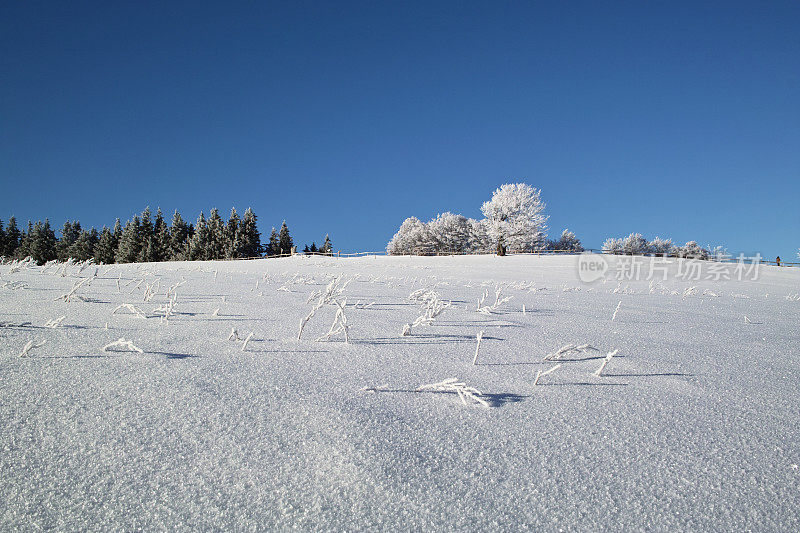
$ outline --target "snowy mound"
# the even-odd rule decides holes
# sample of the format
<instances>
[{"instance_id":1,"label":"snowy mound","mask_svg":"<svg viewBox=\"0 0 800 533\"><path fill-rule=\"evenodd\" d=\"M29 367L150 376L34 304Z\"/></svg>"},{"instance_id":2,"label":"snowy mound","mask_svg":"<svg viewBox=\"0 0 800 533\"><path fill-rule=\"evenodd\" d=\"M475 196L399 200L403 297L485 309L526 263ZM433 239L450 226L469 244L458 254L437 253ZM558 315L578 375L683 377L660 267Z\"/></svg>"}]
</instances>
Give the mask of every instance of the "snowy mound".
<instances>
[{"instance_id":1,"label":"snowy mound","mask_svg":"<svg viewBox=\"0 0 800 533\"><path fill-rule=\"evenodd\" d=\"M1 265L0 277L0 529L195 530L505 530L797 530L800 526L800 417L800 295L800 269L764 267L758 272L719 272L703 261L703 272L687 271L687 263L668 260L654 274L646 261L638 272L620 258L612 259L600 280L582 283L577 257L434 257L294 258L248 261L122 265Z\"/></svg>"}]
</instances>

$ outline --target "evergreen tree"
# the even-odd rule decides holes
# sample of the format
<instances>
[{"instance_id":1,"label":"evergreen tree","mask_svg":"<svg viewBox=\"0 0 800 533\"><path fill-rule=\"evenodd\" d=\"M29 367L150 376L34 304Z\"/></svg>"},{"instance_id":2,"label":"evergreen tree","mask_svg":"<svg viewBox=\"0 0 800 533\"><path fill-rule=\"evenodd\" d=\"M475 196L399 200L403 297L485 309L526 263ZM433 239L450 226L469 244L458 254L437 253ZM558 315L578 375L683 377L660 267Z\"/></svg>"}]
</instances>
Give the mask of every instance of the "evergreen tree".
<instances>
[{"instance_id":1,"label":"evergreen tree","mask_svg":"<svg viewBox=\"0 0 800 533\"><path fill-rule=\"evenodd\" d=\"M331 255L332 253L332 244L328 234L327 233L323 244L321 249L320 250L321 252L327 255Z\"/></svg>"},{"instance_id":2,"label":"evergreen tree","mask_svg":"<svg viewBox=\"0 0 800 533\"><path fill-rule=\"evenodd\" d=\"M271 256L278 255L280 252L280 246L279 237L277 232L273 226L271 231L267 253L267 254Z\"/></svg>"},{"instance_id":3,"label":"evergreen tree","mask_svg":"<svg viewBox=\"0 0 800 533\"><path fill-rule=\"evenodd\" d=\"M14 257L17 259L24 259L30 256L32 233L33 235L33 224L29 220L28 222L27 231L23 231L20 236L20 240L18 245L15 251Z\"/></svg>"},{"instance_id":4,"label":"evergreen tree","mask_svg":"<svg viewBox=\"0 0 800 533\"><path fill-rule=\"evenodd\" d=\"M209 239L207 255L208 259L221 259L225 257L225 227L224 222L216 208L212 208L208 220Z\"/></svg>"},{"instance_id":5,"label":"evergreen tree","mask_svg":"<svg viewBox=\"0 0 800 533\"><path fill-rule=\"evenodd\" d=\"M308 244L306 244L303 249L303 253L306 254L310 253L310 249Z\"/></svg>"},{"instance_id":6,"label":"evergreen tree","mask_svg":"<svg viewBox=\"0 0 800 533\"><path fill-rule=\"evenodd\" d=\"M154 261L166 261L170 259L170 255L171 241L169 232L169 228L164 219L161 209L158 208L154 224L154 236L153 240L154 254Z\"/></svg>"},{"instance_id":7,"label":"evergreen tree","mask_svg":"<svg viewBox=\"0 0 800 533\"><path fill-rule=\"evenodd\" d=\"M293 246L293 242L289 233L288 227L285 221L283 221L279 234L279 244L280 254L285 255L290 254Z\"/></svg>"},{"instance_id":8,"label":"evergreen tree","mask_svg":"<svg viewBox=\"0 0 800 533\"><path fill-rule=\"evenodd\" d=\"M92 227L90 231L83 230L76 241L69 249L69 256L78 261L84 261L93 258L95 250L99 240L99 236L97 230Z\"/></svg>"},{"instance_id":9,"label":"evergreen tree","mask_svg":"<svg viewBox=\"0 0 800 533\"><path fill-rule=\"evenodd\" d=\"M61 238L57 241L56 251L58 260L64 261L70 258L70 251L72 247L78 239L82 231L80 223L76 220L74 223L67 220L64 224L61 231Z\"/></svg>"},{"instance_id":10,"label":"evergreen tree","mask_svg":"<svg viewBox=\"0 0 800 533\"><path fill-rule=\"evenodd\" d=\"M169 252L171 260L190 260L190 227L184 220L178 211L176 210L173 215L170 233L170 247Z\"/></svg>"},{"instance_id":11,"label":"evergreen tree","mask_svg":"<svg viewBox=\"0 0 800 533\"><path fill-rule=\"evenodd\" d=\"M57 242L55 234L50 225L49 220L46 219L44 223L37 221L33 227L29 238L30 246L29 254L40 265L56 258L57 256L56 248Z\"/></svg>"},{"instance_id":12,"label":"evergreen tree","mask_svg":"<svg viewBox=\"0 0 800 533\"><path fill-rule=\"evenodd\" d=\"M94 259L96 263L111 264L115 262L115 254L117 247L117 242L111 230L104 226L100 234L98 243L94 252Z\"/></svg>"},{"instance_id":13,"label":"evergreen tree","mask_svg":"<svg viewBox=\"0 0 800 533\"><path fill-rule=\"evenodd\" d=\"M21 233L17 226L16 220L14 216L11 216L7 224L5 234L5 248L2 254L6 257L14 257L17 249L20 245Z\"/></svg>"},{"instance_id":14,"label":"evergreen tree","mask_svg":"<svg viewBox=\"0 0 800 533\"><path fill-rule=\"evenodd\" d=\"M240 249L241 257L256 257L260 256L262 249L261 245L260 234L257 228L257 217L251 208L248 208L243 217L240 227L240 241L241 245Z\"/></svg>"},{"instance_id":15,"label":"evergreen tree","mask_svg":"<svg viewBox=\"0 0 800 533\"><path fill-rule=\"evenodd\" d=\"M129 263L136 262L140 254L142 247L140 236L141 224L138 215L135 215L132 220L128 221L121 233L117 250L115 257L117 263Z\"/></svg>"},{"instance_id":16,"label":"evergreen tree","mask_svg":"<svg viewBox=\"0 0 800 533\"><path fill-rule=\"evenodd\" d=\"M203 212L201 212L197 220L195 227L194 234L191 241L190 252L190 256L191 260L206 260L210 258L208 254L210 247L210 236L209 227Z\"/></svg>"},{"instance_id":17,"label":"evergreen tree","mask_svg":"<svg viewBox=\"0 0 800 533\"><path fill-rule=\"evenodd\" d=\"M6 244L6 235L3 224L2 220L0 218L0 257L4 257L5 256Z\"/></svg>"},{"instance_id":18,"label":"evergreen tree","mask_svg":"<svg viewBox=\"0 0 800 533\"><path fill-rule=\"evenodd\" d=\"M153 246L154 234L153 223L151 219L151 212L149 206L142 212L138 238L138 244L139 252L136 261L141 262L150 262L155 261L155 247Z\"/></svg>"},{"instance_id":19,"label":"evergreen tree","mask_svg":"<svg viewBox=\"0 0 800 533\"><path fill-rule=\"evenodd\" d=\"M117 245L117 247L122 236L123 229L119 218L116 218L115 223L113 230L113 236Z\"/></svg>"},{"instance_id":20,"label":"evergreen tree","mask_svg":"<svg viewBox=\"0 0 800 533\"><path fill-rule=\"evenodd\" d=\"M234 206L231 210L229 219L225 227L225 258L232 259L242 257L241 226L241 222Z\"/></svg>"}]
</instances>

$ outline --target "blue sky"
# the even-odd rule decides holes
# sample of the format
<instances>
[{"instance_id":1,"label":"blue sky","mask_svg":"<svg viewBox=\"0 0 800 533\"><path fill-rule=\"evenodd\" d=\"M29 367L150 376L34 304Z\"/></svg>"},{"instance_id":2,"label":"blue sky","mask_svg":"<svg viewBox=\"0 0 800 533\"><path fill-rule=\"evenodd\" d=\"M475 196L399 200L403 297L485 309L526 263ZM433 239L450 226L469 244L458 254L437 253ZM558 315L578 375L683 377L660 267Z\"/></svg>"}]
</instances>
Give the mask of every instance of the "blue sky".
<instances>
[{"instance_id":1,"label":"blue sky","mask_svg":"<svg viewBox=\"0 0 800 533\"><path fill-rule=\"evenodd\" d=\"M13 214L21 221L48 217L58 227L68 218L99 227L151 207L193 218L201 211L255 208L262 233L286 220L299 245L331 234L336 250L381 250L407 215L426 220L445 210L479 218L479 207L502 182L524 181L543 190L552 236L569 226L587 246L598 247L606 237L638 233L727 246L731 251L795 257L800 240L800 6L797 2L151 2L3 2L0 18L0 219Z\"/></svg>"}]
</instances>

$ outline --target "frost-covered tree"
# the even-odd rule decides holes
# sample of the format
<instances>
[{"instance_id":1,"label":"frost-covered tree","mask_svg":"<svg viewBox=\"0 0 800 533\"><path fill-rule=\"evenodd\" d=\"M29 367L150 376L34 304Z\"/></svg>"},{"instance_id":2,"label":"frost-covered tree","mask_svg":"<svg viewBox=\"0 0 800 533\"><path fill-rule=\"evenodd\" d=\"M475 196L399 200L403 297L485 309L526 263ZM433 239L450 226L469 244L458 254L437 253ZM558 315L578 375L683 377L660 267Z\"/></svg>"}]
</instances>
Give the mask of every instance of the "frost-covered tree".
<instances>
[{"instance_id":1,"label":"frost-covered tree","mask_svg":"<svg viewBox=\"0 0 800 533\"><path fill-rule=\"evenodd\" d=\"M164 218L162 211L158 207L154 223L153 232L153 255L152 260L159 262L170 260L171 255L171 238L168 226Z\"/></svg>"},{"instance_id":2,"label":"frost-covered tree","mask_svg":"<svg viewBox=\"0 0 800 533\"><path fill-rule=\"evenodd\" d=\"M0 218L0 257L5 257L6 243L6 235L3 222Z\"/></svg>"},{"instance_id":3,"label":"frost-covered tree","mask_svg":"<svg viewBox=\"0 0 800 533\"><path fill-rule=\"evenodd\" d=\"M622 239L614 238L609 238L602 244L602 249L605 253L616 254L618 255L623 253L623 246Z\"/></svg>"},{"instance_id":4,"label":"frost-covered tree","mask_svg":"<svg viewBox=\"0 0 800 533\"><path fill-rule=\"evenodd\" d=\"M547 216L543 214L545 206L541 199L541 191L523 183L504 184L493 193L492 199L482 205L481 210L487 220L488 233L493 242L497 245L501 244L511 251L530 251L541 248L544 243L545 237Z\"/></svg>"},{"instance_id":5,"label":"frost-covered tree","mask_svg":"<svg viewBox=\"0 0 800 533\"><path fill-rule=\"evenodd\" d=\"M6 226L5 237L5 246L2 255L10 258L15 256L17 248L19 247L21 238L21 233L17 226L16 218L11 215Z\"/></svg>"},{"instance_id":6,"label":"frost-covered tree","mask_svg":"<svg viewBox=\"0 0 800 533\"><path fill-rule=\"evenodd\" d=\"M470 243L470 224L468 219L462 215L458 215L448 212L439 215L428 223L427 228L433 241L434 251L438 253L461 253L469 251Z\"/></svg>"},{"instance_id":7,"label":"frost-covered tree","mask_svg":"<svg viewBox=\"0 0 800 533\"><path fill-rule=\"evenodd\" d=\"M679 248L678 253L679 257L693 259L708 259L709 255L708 251L699 246L696 241L688 241L684 246Z\"/></svg>"},{"instance_id":8,"label":"frost-covered tree","mask_svg":"<svg viewBox=\"0 0 800 533\"><path fill-rule=\"evenodd\" d=\"M262 251L260 234L257 228L257 217L252 209L248 208L245 212L241 221L240 228L240 249L239 247L240 257L259 257Z\"/></svg>"},{"instance_id":9,"label":"frost-covered tree","mask_svg":"<svg viewBox=\"0 0 800 533\"><path fill-rule=\"evenodd\" d=\"M97 247L99 240L99 234L95 228L91 228L90 230L82 230L81 233L73 245L69 248L69 256L78 261L85 261L94 257L95 249Z\"/></svg>"},{"instance_id":10,"label":"frost-covered tree","mask_svg":"<svg viewBox=\"0 0 800 533\"><path fill-rule=\"evenodd\" d=\"M284 220L279 231L279 242L280 254L287 255L285 254L290 254L293 247L293 242L289 232L288 226Z\"/></svg>"},{"instance_id":11,"label":"frost-covered tree","mask_svg":"<svg viewBox=\"0 0 800 533\"><path fill-rule=\"evenodd\" d=\"M674 246L671 239L662 239L657 236L652 240L647 243L647 248L649 252L658 256L668 256Z\"/></svg>"},{"instance_id":12,"label":"frost-covered tree","mask_svg":"<svg viewBox=\"0 0 800 533\"><path fill-rule=\"evenodd\" d=\"M230 259L234 259L242 256L241 251L242 247L241 238L241 220L234 206L231 210L229 218L224 228L224 236L225 258Z\"/></svg>"},{"instance_id":13,"label":"frost-covered tree","mask_svg":"<svg viewBox=\"0 0 800 533\"><path fill-rule=\"evenodd\" d=\"M104 226L101 231L97 245L94 252L94 259L96 263L111 264L115 262L115 254L117 247L117 243L113 233L110 229Z\"/></svg>"},{"instance_id":14,"label":"frost-covered tree","mask_svg":"<svg viewBox=\"0 0 800 533\"><path fill-rule=\"evenodd\" d=\"M210 241L207 254L209 259L221 259L225 257L226 249L226 237L225 224L217 209L213 207L208 218L208 224Z\"/></svg>"},{"instance_id":15,"label":"frost-covered tree","mask_svg":"<svg viewBox=\"0 0 800 533\"><path fill-rule=\"evenodd\" d=\"M435 252L435 243L426 224L423 223L415 217L408 217L401 225L397 232L387 245L387 252L391 255L425 255Z\"/></svg>"},{"instance_id":16,"label":"frost-covered tree","mask_svg":"<svg viewBox=\"0 0 800 533\"><path fill-rule=\"evenodd\" d=\"M31 230L29 238L30 246L29 254L40 265L57 258L56 246L57 242L54 232L51 227L48 219L43 223L38 220Z\"/></svg>"},{"instance_id":17,"label":"frost-covered tree","mask_svg":"<svg viewBox=\"0 0 800 533\"><path fill-rule=\"evenodd\" d=\"M417 229L422 227L423 223L416 217L410 217L405 219L396 233L389 242L386 249L387 253L391 255L405 255L411 253L411 243L412 235Z\"/></svg>"},{"instance_id":18,"label":"frost-covered tree","mask_svg":"<svg viewBox=\"0 0 800 533\"><path fill-rule=\"evenodd\" d=\"M640 233L631 233L623 240L622 245L624 254L629 255L639 255L647 253L648 249L646 240Z\"/></svg>"},{"instance_id":19,"label":"frost-covered tree","mask_svg":"<svg viewBox=\"0 0 800 533\"><path fill-rule=\"evenodd\" d=\"M33 231L33 224L29 219L27 226L27 231L23 230L20 234L19 243L14 254L14 258L19 259L23 259L30 256L31 239Z\"/></svg>"},{"instance_id":20,"label":"frost-covered tree","mask_svg":"<svg viewBox=\"0 0 800 533\"><path fill-rule=\"evenodd\" d=\"M468 251L475 253L492 253L496 247L496 244L492 242L488 232L488 225L486 220L477 220L469 218L468 220L469 226L469 242Z\"/></svg>"},{"instance_id":21,"label":"frost-covered tree","mask_svg":"<svg viewBox=\"0 0 800 533\"><path fill-rule=\"evenodd\" d=\"M268 244L267 255L273 256L280 254L280 242L279 238L278 233L274 227L272 227Z\"/></svg>"},{"instance_id":22,"label":"frost-covered tree","mask_svg":"<svg viewBox=\"0 0 800 533\"><path fill-rule=\"evenodd\" d=\"M115 223L113 229L113 233L118 242L120 238L121 238L123 230L120 219L116 217Z\"/></svg>"},{"instance_id":23,"label":"frost-covered tree","mask_svg":"<svg viewBox=\"0 0 800 533\"><path fill-rule=\"evenodd\" d=\"M72 222L68 220L64 224L61 231L61 235L56 245L56 254L58 260L64 261L70 258L70 250L81 234L81 226L78 221Z\"/></svg>"},{"instance_id":24,"label":"frost-covered tree","mask_svg":"<svg viewBox=\"0 0 800 533\"><path fill-rule=\"evenodd\" d=\"M323 244L319 251L324 254L331 255L332 253L332 243L330 239L329 234L326 234ZM312 241L312 246L313 248L314 244Z\"/></svg>"},{"instance_id":25,"label":"frost-covered tree","mask_svg":"<svg viewBox=\"0 0 800 533\"><path fill-rule=\"evenodd\" d=\"M211 237L208 224L203 212L201 211L194 227L194 234L191 240L190 253L191 260L205 260L210 259L209 255L209 251L211 247Z\"/></svg>"},{"instance_id":26,"label":"frost-covered tree","mask_svg":"<svg viewBox=\"0 0 800 533\"><path fill-rule=\"evenodd\" d=\"M191 259L190 248L190 228L177 210L175 210L171 222L170 235L169 256L170 260L186 261Z\"/></svg>"},{"instance_id":27,"label":"frost-covered tree","mask_svg":"<svg viewBox=\"0 0 800 533\"><path fill-rule=\"evenodd\" d=\"M132 219L127 222L121 234L115 258L117 263L129 263L136 262L139 258L142 247L142 243L140 237L140 233L141 223L138 215L135 215Z\"/></svg>"},{"instance_id":28,"label":"frost-covered tree","mask_svg":"<svg viewBox=\"0 0 800 533\"><path fill-rule=\"evenodd\" d=\"M138 237L138 244L139 252L135 262L151 262L156 260L156 248L153 243L154 239L154 226L152 220L152 214L148 206L142 213L140 219L140 223Z\"/></svg>"},{"instance_id":29,"label":"frost-covered tree","mask_svg":"<svg viewBox=\"0 0 800 533\"><path fill-rule=\"evenodd\" d=\"M575 234L567 229L564 229L559 240L548 241L548 248L559 251L578 252L584 251L580 240L576 236Z\"/></svg>"}]
</instances>

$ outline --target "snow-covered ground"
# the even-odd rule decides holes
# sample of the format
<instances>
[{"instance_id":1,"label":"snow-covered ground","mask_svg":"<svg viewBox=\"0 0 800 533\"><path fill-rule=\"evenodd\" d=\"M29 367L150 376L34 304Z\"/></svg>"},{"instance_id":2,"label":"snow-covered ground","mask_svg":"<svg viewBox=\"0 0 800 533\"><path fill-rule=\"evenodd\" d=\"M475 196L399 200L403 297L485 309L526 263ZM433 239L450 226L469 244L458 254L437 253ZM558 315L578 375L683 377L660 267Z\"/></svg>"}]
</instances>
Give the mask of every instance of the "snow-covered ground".
<instances>
[{"instance_id":1,"label":"snow-covered ground","mask_svg":"<svg viewBox=\"0 0 800 533\"><path fill-rule=\"evenodd\" d=\"M273 529L332 530L726 530L795 531L800 530L800 296L800 269L762 267L757 280L687 281L677 278L677 261L671 261L667 281L579 282L576 257L438 257L290 258L252 261L91 266L78 273L78 267L0 267L0 530L70 529L115 530ZM316 300L308 298L341 275L349 335L316 342L333 324L336 306L318 309L297 341L299 325ZM408 296L419 289L431 289L452 305L405 337L402 329L422 314L424 304ZM452 377L480 390L486 406L453 393L416 389ZM483 306L494 304L497 285L512 299L486 315L475 311L483 292L489 290ZM166 290L180 282L171 316L165 324L154 310L167 304ZM143 353L102 349L120 337L133 342ZM98 277L81 285L67 301L56 299L97 269ZM589 347L544 359L570 343ZM593 375L611 350L618 350L599 378ZM536 372L563 365L534 384ZM143 311L145 319L121 307L124 302ZM233 327L249 343L228 339ZM473 361L478 333L483 332L476 366ZM35 344L24 358L19 354L30 340ZM64 315L59 327L44 326Z\"/></svg>"}]
</instances>

